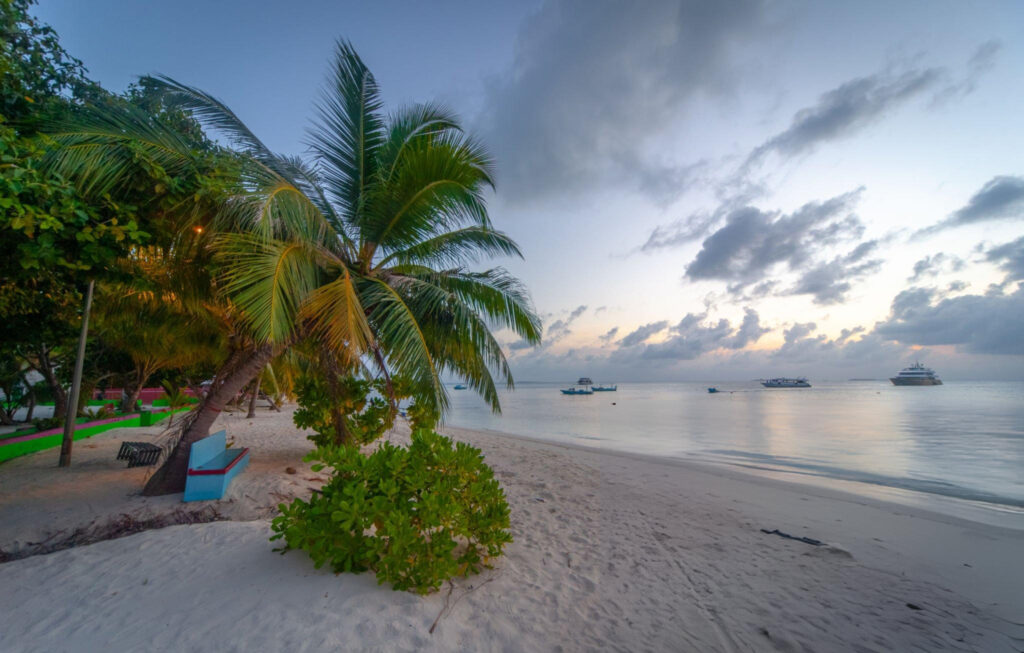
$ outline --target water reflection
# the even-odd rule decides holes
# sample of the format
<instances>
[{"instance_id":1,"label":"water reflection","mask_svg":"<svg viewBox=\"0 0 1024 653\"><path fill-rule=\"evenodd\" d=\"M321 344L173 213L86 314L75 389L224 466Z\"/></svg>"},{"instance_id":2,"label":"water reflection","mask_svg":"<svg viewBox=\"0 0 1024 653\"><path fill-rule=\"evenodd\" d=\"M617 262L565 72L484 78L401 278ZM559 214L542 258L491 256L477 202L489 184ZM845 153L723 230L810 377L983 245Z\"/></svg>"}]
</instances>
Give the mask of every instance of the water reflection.
<instances>
[{"instance_id":1,"label":"water reflection","mask_svg":"<svg viewBox=\"0 0 1024 653\"><path fill-rule=\"evenodd\" d=\"M495 416L471 393L452 393L451 425L495 430L538 438L648 454L722 460L920 491L1024 506L1024 383L954 383L933 387L896 387L886 382L815 383L811 389L765 389L752 383L718 384L719 394L708 395L705 384L619 384L619 392L580 396L561 396L555 384L520 384L515 392L502 394L503 415Z\"/></svg>"}]
</instances>

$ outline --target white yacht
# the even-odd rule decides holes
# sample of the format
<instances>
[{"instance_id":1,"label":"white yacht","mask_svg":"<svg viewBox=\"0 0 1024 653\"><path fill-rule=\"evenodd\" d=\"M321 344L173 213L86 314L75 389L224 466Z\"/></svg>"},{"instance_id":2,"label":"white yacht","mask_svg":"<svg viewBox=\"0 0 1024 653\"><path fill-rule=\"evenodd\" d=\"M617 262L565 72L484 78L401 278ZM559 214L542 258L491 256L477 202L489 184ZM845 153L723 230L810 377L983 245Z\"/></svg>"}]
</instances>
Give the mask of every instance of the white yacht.
<instances>
[{"instance_id":1,"label":"white yacht","mask_svg":"<svg viewBox=\"0 0 1024 653\"><path fill-rule=\"evenodd\" d=\"M942 385L942 381L937 376L933 369L925 367L922 363L916 362L915 364L902 370L894 377L890 379L893 384L899 386L921 386Z\"/></svg>"}]
</instances>

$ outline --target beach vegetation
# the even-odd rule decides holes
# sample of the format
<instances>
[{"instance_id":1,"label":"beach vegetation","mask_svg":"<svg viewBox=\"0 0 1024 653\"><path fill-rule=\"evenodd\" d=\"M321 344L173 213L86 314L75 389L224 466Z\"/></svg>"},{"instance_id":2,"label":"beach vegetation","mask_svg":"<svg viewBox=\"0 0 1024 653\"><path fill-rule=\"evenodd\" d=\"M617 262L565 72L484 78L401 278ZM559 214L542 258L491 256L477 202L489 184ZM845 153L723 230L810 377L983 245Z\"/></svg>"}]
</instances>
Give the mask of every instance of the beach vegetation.
<instances>
[{"instance_id":1,"label":"beach vegetation","mask_svg":"<svg viewBox=\"0 0 1024 653\"><path fill-rule=\"evenodd\" d=\"M238 182L204 225L205 252L212 253L212 287L225 311L224 322L230 345L212 385L195 411L184 419L181 437L162 468L148 481L147 495L182 490L191 443L205 435L221 410L276 356L299 345L330 354L340 365L326 374L384 378L384 396L395 411L393 376L409 378L411 394L440 416L448 405L441 375L447 371L465 379L496 411L500 409L495 376L511 387L512 374L491 327L508 328L530 342L539 343L541 328L523 285L501 268L473 271L468 266L493 256L521 256L515 242L491 225L484 197L493 184L490 158L484 147L461 128L455 115L437 105L415 105L385 115L376 80L349 44L340 42L310 136L311 162L273 154L227 107L208 94L165 77L143 78L145 87L159 93L164 105L183 111L230 142L240 166ZM92 192L119 193L125 177L142 162L172 178L192 171L197 150L164 120L144 119L133 104L110 103L83 111L77 126L68 124L50 135L62 146L53 167Z\"/></svg>"},{"instance_id":2,"label":"beach vegetation","mask_svg":"<svg viewBox=\"0 0 1024 653\"><path fill-rule=\"evenodd\" d=\"M379 583L423 594L434 592L448 579L479 573L503 552L504 546L511 542L509 507L503 491L479 449L423 429L414 432L409 447L399 447L383 441L371 454L362 453L356 446L320 447L309 456L315 471L330 469L330 480L307 500L300 498L279 506L280 514L272 521L273 540L283 540L282 553L297 548L307 552L317 568L327 565L336 573L373 571Z\"/></svg>"}]
</instances>

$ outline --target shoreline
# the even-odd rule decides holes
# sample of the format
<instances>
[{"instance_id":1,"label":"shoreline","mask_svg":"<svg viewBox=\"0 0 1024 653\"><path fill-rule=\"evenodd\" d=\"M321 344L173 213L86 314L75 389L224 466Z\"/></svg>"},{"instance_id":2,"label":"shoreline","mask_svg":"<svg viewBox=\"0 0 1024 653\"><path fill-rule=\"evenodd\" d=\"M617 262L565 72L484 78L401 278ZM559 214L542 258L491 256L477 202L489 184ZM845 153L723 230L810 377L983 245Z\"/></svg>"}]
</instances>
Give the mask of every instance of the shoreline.
<instances>
[{"instance_id":1,"label":"shoreline","mask_svg":"<svg viewBox=\"0 0 1024 653\"><path fill-rule=\"evenodd\" d=\"M1005 618L1024 623L1024 565L1018 564L1020 551L1024 551L1024 530L961 517L953 514L866 496L817 484L803 483L735 469L731 466L557 442L489 430L443 427L440 432L473 440L486 437L525 441L535 445L681 470L689 474L724 480L734 491L730 501L748 503L777 519L785 520L790 530L848 548L853 545L869 550L873 562L883 562L887 569L901 574L911 569L916 573L939 576L944 582L961 589L974 601L991 604L993 596L1012 612L1000 612ZM910 529L900 522L914 520L927 527L926 531ZM797 515L792 508L794 498L804 504ZM837 504L843 514L841 519L831 515ZM977 584L979 568L986 575L985 582ZM941 537L946 546L935 546L935 537ZM780 508L773 509L772 501L781 497ZM737 483L745 485L744 491L735 492ZM846 526L854 523L856 533Z\"/></svg>"},{"instance_id":2,"label":"shoreline","mask_svg":"<svg viewBox=\"0 0 1024 653\"><path fill-rule=\"evenodd\" d=\"M692 455L658 455L541 438L492 429L448 425L438 428L439 432L449 431L484 434L522 440L541 445L545 445L660 464L668 464L705 472L716 470L732 472L738 480L760 480L770 484L778 484L792 490L834 499L873 503L883 506L895 506L929 515L939 521L947 519L953 524L960 524L966 527L978 524L1013 532L1024 531L1024 510L1010 504L988 502L960 497L956 495L933 493L903 487L835 477L796 470L779 469L725 460L700 459Z\"/></svg>"},{"instance_id":3,"label":"shoreline","mask_svg":"<svg viewBox=\"0 0 1024 653\"><path fill-rule=\"evenodd\" d=\"M374 577L316 570L303 552L273 555L267 508L286 496L302 496L315 486L307 466L285 473L310 447L286 413L260 413L254 421L227 414L218 422L240 445L252 447L253 464L234 481L224 502L209 502L235 520L169 527L0 564L0 607L9 625L0 631L0 650L211 649L291 650L354 649L387 650L653 650L1016 651L1024 637L1024 607L1019 600L1024 574L1018 563L1024 533L835 492L769 479L718 466L606 451L449 426L440 431L480 448L504 488L512 510L513 542L491 572L455 581L448 590L423 598L377 586ZM140 508L138 473L112 464L117 442L156 430L128 429L95 436L76 476L63 475L37 453L0 472L0 530L37 528L28 518L66 527L80 505L111 515ZM3 497L17 478L56 483L47 496ZM761 528L822 540L819 547L761 532ZM180 495L145 504L152 510L181 506ZM404 425L385 437L398 444L408 436Z\"/></svg>"}]
</instances>

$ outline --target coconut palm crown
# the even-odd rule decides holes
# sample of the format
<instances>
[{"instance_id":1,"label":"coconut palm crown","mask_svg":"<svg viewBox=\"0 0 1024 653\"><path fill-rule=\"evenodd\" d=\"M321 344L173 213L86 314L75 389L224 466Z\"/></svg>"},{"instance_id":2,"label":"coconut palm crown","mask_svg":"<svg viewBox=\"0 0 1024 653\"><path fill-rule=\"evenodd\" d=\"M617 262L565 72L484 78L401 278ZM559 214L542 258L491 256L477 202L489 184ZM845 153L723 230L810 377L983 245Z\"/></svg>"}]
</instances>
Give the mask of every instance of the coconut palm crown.
<instances>
[{"instance_id":1,"label":"coconut palm crown","mask_svg":"<svg viewBox=\"0 0 1024 653\"><path fill-rule=\"evenodd\" d=\"M219 272L218 283L255 345L280 350L309 337L348 360L410 379L417 391L442 413L448 404L441 377L445 372L465 379L497 412L500 408L494 374L510 388L514 382L506 358L491 329L508 328L530 343L540 342L540 322L521 283L501 268L475 272L467 267L491 256L522 256L515 242L491 226L484 195L493 185L492 162L484 147L461 129L454 114L434 104L414 105L385 116L376 80L348 42L339 42L308 139L311 161L273 154L228 107L208 94L163 76L145 80L161 88L168 102L188 111L208 129L227 139L245 161L239 188L217 214L210 239ZM187 164L187 143L146 118L123 109L93 116L88 127L63 130L54 136L63 146L56 158L57 167L93 192L111 192L142 155L171 173Z\"/></svg>"}]
</instances>

